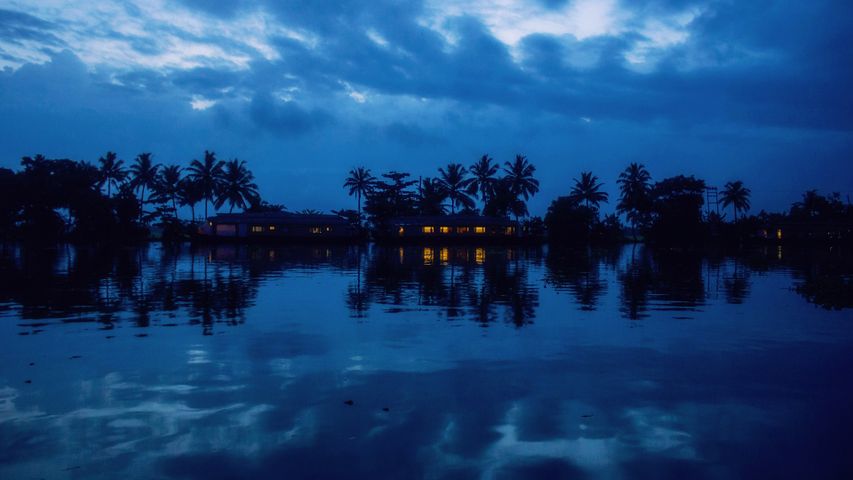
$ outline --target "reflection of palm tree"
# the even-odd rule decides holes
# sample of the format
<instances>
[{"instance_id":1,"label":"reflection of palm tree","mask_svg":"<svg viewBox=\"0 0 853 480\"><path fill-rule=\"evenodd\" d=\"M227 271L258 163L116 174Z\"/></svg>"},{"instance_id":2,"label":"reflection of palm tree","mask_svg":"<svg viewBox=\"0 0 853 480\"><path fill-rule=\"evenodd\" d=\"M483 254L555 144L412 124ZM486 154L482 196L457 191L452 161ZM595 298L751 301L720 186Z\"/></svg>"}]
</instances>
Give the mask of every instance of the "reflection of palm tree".
<instances>
[{"instance_id":1,"label":"reflection of palm tree","mask_svg":"<svg viewBox=\"0 0 853 480\"><path fill-rule=\"evenodd\" d=\"M574 201L579 203L583 201L588 208L591 204L597 210L601 202L607 203L608 199L608 193L600 191L604 183L598 183L598 178L590 172L581 172L581 180L575 179L575 184L570 194L570 198Z\"/></svg>"},{"instance_id":2,"label":"reflection of palm tree","mask_svg":"<svg viewBox=\"0 0 853 480\"><path fill-rule=\"evenodd\" d=\"M205 151L203 163L194 159L189 166L189 178L196 182L202 193L202 197L205 203L205 220L208 216L208 202L213 201L219 190L223 170L224 162L215 158L215 152Z\"/></svg>"},{"instance_id":3,"label":"reflection of palm tree","mask_svg":"<svg viewBox=\"0 0 853 480\"><path fill-rule=\"evenodd\" d=\"M495 176L500 168L497 164L492 163L492 158L487 155L483 155L480 159L470 167L470 172L473 176L473 180L470 184L469 193L475 195L479 195L485 205L494 193L497 180Z\"/></svg>"},{"instance_id":4,"label":"reflection of palm tree","mask_svg":"<svg viewBox=\"0 0 853 480\"><path fill-rule=\"evenodd\" d=\"M151 159L151 153L141 153L136 158L134 163L129 169L132 177L131 184L134 188L141 190L140 199L140 216L142 211L145 201L145 196L146 188L150 188L154 186L157 178L157 173L160 165L154 165Z\"/></svg>"},{"instance_id":5,"label":"reflection of palm tree","mask_svg":"<svg viewBox=\"0 0 853 480\"><path fill-rule=\"evenodd\" d=\"M226 201L230 205L229 212L232 212L235 206L245 209L250 203L258 201L260 197L257 186L253 181L254 177L246 166L246 162L238 159L233 159L225 164L224 172L221 178L221 182L220 191L215 203L217 209L221 208Z\"/></svg>"},{"instance_id":6,"label":"reflection of palm tree","mask_svg":"<svg viewBox=\"0 0 853 480\"><path fill-rule=\"evenodd\" d=\"M349 196L356 195L358 208L359 222L361 221L361 211L362 197L370 192L376 179L370 172L370 170L363 167L359 167L350 170L349 175L344 183L344 187L349 189Z\"/></svg>"},{"instance_id":7,"label":"reflection of palm tree","mask_svg":"<svg viewBox=\"0 0 853 480\"><path fill-rule=\"evenodd\" d=\"M108 192L107 196L111 197L111 188L113 184L117 185L125 180L127 176L127 171L123 168L124 160L117 160L117 156L115 152L108 151L105 156L98 158L101 165L100 170L100 175L101 177L99 187L101 187L106 184L108 188Z\"/></svg>"},{"instance_id":8,"label":"reflection of palm tree","mask_svg":"<svg viewBox=\"0 0 853 480\"><path fill-rule=\"evenodd\" d=\"M474 206L474 202L466 192L471 184L473 180L466 177L468 171L460 164L456 163L447 165L447 168L439 168L440 177L440 181L451 202L451 213L455 213L455 208L457 204L470 208Z\"/></svg>"},{"instance_id":9,"label":"reflection of palm tree","mask_svg":"<svg viewBox=\"0 0 853 480\"><path fill-rule=\"evenodd\" d=\"M749 210L750 206L749 198L751 193L750 189L744 187L743 182L738 180L739 181L729 182L726 183L722 193L722 203L725 208L732 204L734 212L734 221L737 222L737 216L739 211L745 211Z\"/></svg>"},{"instance_id":10,"label":"reflection of palm tree","mask_svg":"<svg viewBox=\"0 0 853 480\"><path fill-rule=\"evenodd\" d=\"M651 176L642 164L632 163L619 175L617 182L620 188L620 198L616 208L619 213L625 214L627 219L631 222L634 231L636 232L637 225L644 221L650 206Z\"/></svg>"}]
</instances>

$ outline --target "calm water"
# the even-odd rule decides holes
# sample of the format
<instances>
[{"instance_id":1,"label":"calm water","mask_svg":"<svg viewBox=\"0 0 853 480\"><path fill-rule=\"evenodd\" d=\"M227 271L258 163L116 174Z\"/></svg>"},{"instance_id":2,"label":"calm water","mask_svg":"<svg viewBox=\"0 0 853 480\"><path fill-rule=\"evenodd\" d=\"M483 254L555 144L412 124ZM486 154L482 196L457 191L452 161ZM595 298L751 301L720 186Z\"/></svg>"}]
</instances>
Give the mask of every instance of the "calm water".
<instances>
[{"instance_id":1,"label":"calm water","mask_svg":"<svg viewBox=\"0 0 853 480\"><path fill-rule=\"evenodd\" d=\"M494 248L264 247L170 248L156 246L110 252L78 249L34 250L6 247L0 256L0 478L177 478L181 479L288 478L499 479L532 478L853 478L853 286L849 254L829 251L795 251L772 247L738 257L650 251L638 246L608 251L558 251Z\"/></svg>"}]
</instances>

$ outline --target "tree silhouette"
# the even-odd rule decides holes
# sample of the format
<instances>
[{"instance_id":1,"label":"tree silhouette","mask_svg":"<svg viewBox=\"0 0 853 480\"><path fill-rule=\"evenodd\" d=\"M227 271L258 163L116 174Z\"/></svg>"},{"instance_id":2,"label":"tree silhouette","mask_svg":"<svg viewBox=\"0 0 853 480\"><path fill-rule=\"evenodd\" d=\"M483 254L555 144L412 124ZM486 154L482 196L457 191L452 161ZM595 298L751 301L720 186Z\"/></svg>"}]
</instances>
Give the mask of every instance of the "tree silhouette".
<instances>
[{"instance_id":1,"label":"tree silhouette","mask_svg":"<svg viewBox=\"0 0 853 480\"><path fill-rule=\"evenodd\" d=\"M351 169L347 178L344 183L344 187L349 189L349 196L356 195L358 208L359 224L361 223L362 201L362 197L370 192L376 179L370 172L370 170L363 167L360 167Z\"/></svg>"},{"instance_id":2,"label":"tree silhouette","mask_svg":"<svg viewBox=\"0 0 853 480\"><path fill-rule=\"evenodd\" d=\"M182 188L181 167L174 165L169 165L162 168L159 173L153 188L156 200L162 203L167 203L171 205L174 217L178 219L177 207L180 196L180 192Z\"/></svg>"},{"instance_id":3,"label":"tree silhouette","mask_svg":"<svg viewBox=\"0 0 853 480\"><path fill-rule=\"evenodd\" d=\"M144 207L146 188L150 189L156 182L159 164L153 164L151 157L151 153L141 153L136 158L130 168L131 182L132 187L140 191L140 216Z\"/></svg>"},{"instance_id":4,"label":"tree silhouette","mask_svg":"<svg viewBox=\"0 0 853 480\"><path fill-rule=\"evenodd\" d=\"M246 166L246 162L238 159L234 159L225 163L224 173L222 174L219 194L216 199L215 206L218 210L226 202L230 205L229 212L233 212L233 207L238 206L242 209L244 209L260 197L257 186L253 181L254 177Z\"/></svg>"},{"instance_id":5,"label":"tree silhouette","mask_svg":"<svg viewBox=\"0 0 853 480\"><path fill-rule=\"evenodd\" d=\"M751 191L747 188L745 188L742 181L738 180L733 182L727 182L724 187L722 194L722 203L724 207L732 206L734 213L734 221L737 222L737 216L739 211L746 212L750 207L750 203L749 199Z\"/></svg>"},{"instance_id":6,"label":"tree silhouette","mask_svg":"<svg viewBox=\"0 0 853 480\"><path fill-rule=\"evenodd\" d=\"M111 198L111 186L116 183L117 189L119 184L125 180L128 174L127 170L123 168L124 160L117 160L117 154L109 150L104 156L99 158L100 168L100 181L99 188L106 184L108 189L107 196Z\"/></svg>"},{"instance_id":7,"label":"tree silhouette","mask_svg":"<svg viewBox=\"0 0 853 480\"><path fill-rule=\"evenodd\" d=\"M446 207L444 203L448 197L448 193L444 185L440 180L427 177L423 179L419 187L418 204L418 210L421 215L444 215L446 212Z\"/></svg>"},{"instance_id":8,"label":"tree silhouette","mask_svg":"<svg viewBox=\"0 0 853 480\"><path fill-rule=\"evenodd\" d=\"M635 232L638 225L643 225L647 222L650 208L651 208L651 175L642 164L632 163L619 175L617 180L620 190L620 198L616 208L618 213L625 214L628 221L630 221Z\"/></svg>"},{"instance_id":9,"label":"tree silhouette","mask_svg":"<svg viewBox=\"0 0 853 480\"><path fill-rule=\"evenodd\" d=\"M205 203L205 219L208 219L208 203L214 200L218 194L221 184L221 180L223 173L224 161L217 160L215 156L215 152L205 151L203 163L194 159L188 168L189 173L188 177L197 184L202 193L202 198Z\"/></svg>"},{"instance_id":10,"label":"tree silhouette","mask_svg":"<svg viewBox=\"0 0 853 480\"><path fill-rule=\"evenodd\" d=\"M461 205L469 209L475 205L474 200L466 193L473 180L470 178L466 178L468 172L461 164L453 163L444 168L439 168L440 180L441 184L451 202L451 213L455 213L455 209L456 205Z\"/></svg>"},{"instance_id":11,"label":"tree silhouette","mask_svg":"<svg viewBox=\"0 0 853 480\"><path fill-rule=\"evenodd\" d=\"M487 155L484 155L470 167L470 172L473 176L469 189L469 193L473 195L479 195L484 205L488 202L489 198L493 195L496 187L497 181L496 175L499 169L499 165L492 163L493 159Z\"/></svg>"},{"instance_id":12,"label":"tree silhouette","mask_svg":"<svg viewBox=\"0 0 853 480\"><path fill-rule=\"evenodd\" d=\"M177 193L178 197L178 201L181 206L189 206L191 210L191 220L195 222L195 205L204 199L204 192L201 185L190 177L184 177L181 181Z\"/></svg>"},{"instance_id":13,"label":"tree silhouette","mask_svg":"<svg viewBox=\"0 0 853 480\"><path fill-rule=\"evenodd\" d=\"M574 179L575 184L570 193L570 198L576 202L584 202L587 207L591 206L597 210L601 202L607 203L608 199L608 194L600 190L604 183L598 183L598 178L590 172L582 172L580 180Z\"/></svg>"},{"instance_id":14,"label":"tree silhouette","mask_svg":"<svg viewBox=\"0 0 853 480\"><path fill-rule=\"evenodd\" d=\"M539 181L533 177L535 170L535 166L528 162L526 157L520 154L515 157L514 162L506 162L503 169L505 173L505 184L509 190L519 201L522 196L525 202L539 191ZM518 212L524 210L526 215L526 203L523 209L514 204L512 209ZM516 221L519 215L516 212Z\"/></svg>"}]
</instances>

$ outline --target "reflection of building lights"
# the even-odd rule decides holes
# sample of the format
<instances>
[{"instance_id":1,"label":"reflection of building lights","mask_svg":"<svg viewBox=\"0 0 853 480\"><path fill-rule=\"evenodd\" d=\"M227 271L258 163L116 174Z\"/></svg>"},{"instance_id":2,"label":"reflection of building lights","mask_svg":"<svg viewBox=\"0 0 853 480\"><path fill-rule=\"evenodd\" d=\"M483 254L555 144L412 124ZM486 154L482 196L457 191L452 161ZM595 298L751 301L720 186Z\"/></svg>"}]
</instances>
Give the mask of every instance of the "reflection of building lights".
<instances>
[{"instance_id":1,"label":"reflection of building lights","mask_svg":"<svg viewBox=\"0 0 853 480\"><path fill-rule=\"evenodd\" d=\"M424 248L423 251L423 261L424 265L432 265L434 261L434 250L431 248Z\"/></svg>"},{"instance_id":2,"label":"reflection of building lights","mask_svg":"<svg viewBox=\"0 0 853 480\"><path fill-rule=\"evenodd\" d=\"M422 229L423 233L434 233L435 228L433 227L435 226L423 226Z\"/></svg>"},{"instance_id":3,"label":"reflection of building lights","mask_svg":"<svg viewBox=\"0 0 853 480\"><path fill-rule=\"evenodd\" d=\"M484 248L477 248L475 251L475 262L478 264L483 264L485 261L486 253Z\"/></svg>"},{"instance_id":4,"label":"reflection of building lights","mask_svg":"<svg viewBox=\"0 0 853 480\"><path fill-rule=\"evenodd\" d=\"M780 245L781 246L777 246L777 258L778 260L782 260L783 257L782 252L782 246Z\"/></svg>"},{"instance_id":5,"label":"reflection of building lights","mask_svg":"<svg viewBox=\"0 0 853 480\"><path fill-rule=\"evenodd\" d=\"M445 263L447 263L449 259L449 249L447 248L442 248L439 253L440 261L440 262Z\"/></svg>"},{"instance_id":6,"label":"reflection of building lights","mask_svg":"<svg viewBox=\"0 0 853 480\"><path fill-rule=\"evenodd\" d=\"M404 249L401 247L400 247L398 252L400 265L401 264L402 264L404 260Z\"/></svg>"},{"instance_id":7,"label":"reflection of building lights","mask_svg":"<svg viewBox=\"0 0 853 480\"><path fill-rule=\"evenodd\" d=\"M783 239L782 238L782 229L780 228L779 227L776 231L776 238L779 240Z\"/></svg>"},{"instance_id":8,"label":"reflection of building lights","mask_svg":"<svg viewBox=\"0 0 853 480\"><path fill-rule=\"evenodd\" d=\"M440 229L440 233L445 234L446 234L450 233L450 229L451 230L449 226L441 226Z\"/></svg>"},{"instance_id":9,"label":"reflection of building lights","mask_svg":"<svg viewBox=\"0 0 853 480\"><path fill-rule=\"evenodd\" d=\"M269 250L268 255L268 256L270 260L274 260L276 255L274 250Z\"/></svg>"},{"instance_id":10,"label":"reflection of building lights","mask_svg":"<svg viewBox=\"0 0 853 480\"><path fill-rule=\"evenodd\" d=\"M475 229L475 233L480 234L486 233L486 227L482 226L476 226Z\"/></svg>"}]
</instances>

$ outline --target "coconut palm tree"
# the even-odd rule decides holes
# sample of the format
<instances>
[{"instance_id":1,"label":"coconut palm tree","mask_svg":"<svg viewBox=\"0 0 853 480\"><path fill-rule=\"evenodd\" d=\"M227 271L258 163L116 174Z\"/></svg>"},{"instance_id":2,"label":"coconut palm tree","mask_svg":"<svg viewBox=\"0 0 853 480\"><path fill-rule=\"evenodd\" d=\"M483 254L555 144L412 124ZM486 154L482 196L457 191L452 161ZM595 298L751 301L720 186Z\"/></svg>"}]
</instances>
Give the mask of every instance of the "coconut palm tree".
<instances>
[{"instance_id":1,"label":"coconut palm tree","mask_svg":"<svg viewBox=\"0 0 853 480\"><path fill-rule=\"evenodd\" d=\"M108 189L107 197L111 197L111 186L116 183L117 189L119 184L125 180L128 174L126 169L123 168L124 160L117 160L117 154L109 150L104 156L99 158L100 165L100 181L99 188L106 184Z\"/></svg>"},{"instance_id":2,"label":"coconut palm tree","mask_svg":"<svg viewBox=\"0 0 853 480\"><path fill-rule=\"evenodd\" d=\"M203 163L194 159L188 168L189 173L188 177L198 185L202 192L202 198L205 203L205 219L208 219L208 202L214 201L219 191L225 162L216 159L215 152L205 151Z\"/></svg>"},{"instance_id":3,"label":"coconut palm tree","mask_svg":"<svg viewBox=\"0 0 853 480\"><path fill-rule=\"evenodd\" d=\"M514 162L505 162L503 170L511 192L518 197L524 197L525 201L535 194L539 191L539 181L533 177L535 170L535 166L528 162L527 158L522 155L516 155Z\"/></svg>"},{"instance_id":4,"label":"coconut palm tree","mask_svg":"<svg viewBox=\"0 0 853 480\"><path fill-rule=\"evenodd\" d=\"M189 206L191 210L191 220L195 221L195 205L204 199L204 191L202 187L199 183L188 177L184 177L180 182L178 192L177 190L178 201L181 206Z\"/></svg>"},{"instance_id":5,"label":"coconut palm tree","mask_svg":"<svg viewBox=\"0 0 853 480\"><path fill-rule=\"evenodd\" d=\"M591 206L597 210L601 202L608 203L608 193L600 191L603 184L598 182L598 178L590 172L582 172L580 180L574 179L575 184L572 189L569 198L578 203L584 202L587 207Z\"/></svg>"},{"instance_id":6,"label":"coconut palm tree","mask_svg":"<svg viewBox=\"0 0 853 480\"><path fill-rule=\"evenodd\" d=\"M617 180L620 190L620 198L616 208L619 213L625 214L627 219L631 222L633 228L636 232L637 225L644 222L647 216L651 201L651 175L642 164L635 163L631 163L619 176Z\"/></svg>"},{"instance_id":7,"label":"coconut palm tree","mask_svg":"<svg viewBox=\"0 0 853 480\"><path fill-rule=\"evenodd\" d=\"M140 190L140 216L142 215L142 211L145 200L146 188L150 189L156 182L159 164L153 164L151 157L152 153L140 153L136 158L134 162L129 168L131 179L131 186L135 189Z\"/></svg>"},{"instance_id":8,"label":"coconut palm tree","mask_svg":"<svg viewBox=\"0 0 853 480\"><path fill-rule=\"evenodd\" d=\"M159 173L153 189L158 201L171 204L174 216L178 219L177 207L181 189L181 174L182 168L176 165L169 165L162 168Z\"/></svg>"},{"instance_id":9,"label":"coconut palm tree","mask_svg":"<svg viewBox=\"0 0 853 480\"><path fill-rule=\"evenodd\" d=\"M426 177L420 183L417 200L418 210L421 215L444 215L446 212L446 206L444 202L448 199L448 193L442 180Z\"/></svg>"},{"instance_id":10,"label":"coconut palm tree","mask_svg":"<svg viewBox=\"0 0 853 480\"><path fill-rule=\"evenodd\" d=\"M475 204L474 200L466 193L473 179L466 177L468 172L461 164L453 163L444 168L439 168L440 180L441 184L451 202L451 213L455 213L455 208L458 204L464 207L473 207Z\"/></svg>"},{"instance_id":11,"label":"coconut palm tree","mask_svg":"<svg viewBox=\"0 0 853 480\"><path fill-rule=\"evenodd\" d=\"M246 166L246 162L242 160L234 159L225 163L224 171L221 180L221 184L218 197L216 199L215 206L218 210L226 202L230 205L229 212L233 212L233 207L238 206L243 210L250 204L259 200L260 196L256 185L253 181L254 177Z\"/></svg>"},{"instance_id":12,"label":"coconut palm tree","mask_svg":"<svg viewBox=\"0 0 853 480\"><path fill-rule=\"evenodd\" d=\"M734 221L737 222L738 212L744 212L750 209L750 204L749 198L751 193L750 189L744 187L743 182L739 180L738 181L728 182L726 183L722 192L722 203L724 208L730 205L733 207L734 215Z\"/></svg>"},{"instance_id":13,"label":"coconut palm tree","mask_svg":"<svg viewBox=\"0 0 853 480\"><path fill-rule=\"evenodd\" d=\"M359 167L350 170L349 175L345 181L343 186L349 189L349 196L356 195L358 208L359 223L361 222L362 200L362 196L366 195L372 191L374 183L376 179L370 172L370 170L363 167Z\"/></svg>"},{"instance_id":14,"label":"coconut palm tree","mask_svg":"<svg viewBox=\"0 0 853 480\"><path fill-rule=\"evenodd\" d=\"M497 181L496 175L499 169L499 165L492 163L493 159L486 154L471 166L469 171L473 175L473 179L470 184L469 193L473 195L479 195L484 205L494 193Z\"/></svg>"}]
</instances>

